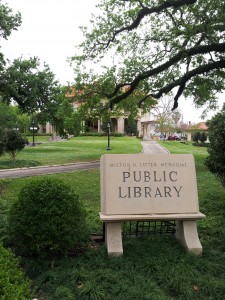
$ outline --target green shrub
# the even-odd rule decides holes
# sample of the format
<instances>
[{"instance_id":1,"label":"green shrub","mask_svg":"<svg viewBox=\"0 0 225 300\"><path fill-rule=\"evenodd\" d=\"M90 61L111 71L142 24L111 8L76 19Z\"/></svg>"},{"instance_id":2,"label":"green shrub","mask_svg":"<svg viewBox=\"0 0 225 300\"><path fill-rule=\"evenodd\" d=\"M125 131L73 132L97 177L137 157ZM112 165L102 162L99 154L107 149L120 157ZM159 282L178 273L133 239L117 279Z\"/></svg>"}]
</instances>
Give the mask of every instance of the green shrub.
<instances>
[{"instance_id":1,"label":"green shrub","mask_svg":"<svg viewBox=\"0 0 225 300\"><path fill-rule=\"evenodd\" d=\"M198 142L200 139L201 134L198 130L198 132L196 132L192 135L192 139L194 142Z\"/></svg>"},{"instance_id":2,"label":"green shrub","mask_svg":"<svg viewBox=\"0 0 225 300\"><path fill-rule=\"evenodd\" d=\"M30 283L28 279L26 279L23 273L19 268L18 261L11 251L6 249L0 243L0 300L26 300L31 299L30 287Z\"/></svg>"},{"instance_id":3,"label":"green shrub","mask_svg":"<svg viewBox=\"0 0 225 300\"><path fill-rule=\"evenodd\" d=\"M137 122L133 115L131 113L128 117L127 122L128 122L126 130L129 135L133 135L136 136L137 134Z\"/></svg>"},{"instance_id":4,"label":"green shrub","mask_svg":"<svg viewBox=\"0 0 225 300\"><path fill-rule=\"evenodd\" d=\"M208 149L209 156L206 158L205 163L208 168L211 172L215 174L225 188L225 132L225 103L222 108L221 112L217 113L208 123L208 127L209 141Z\"/></svg>"},{"instance_id":5,"label":"green shrub","mask_svg":"<svg viewBox=\"0 0 225 300\"><path fill-rule=\"evenodd\" d=\"M84 132L79 134L79 136L100 136L98 137L103 136L107 136L107 134L103 132L97 133L99 132L93 132L89 131L91 132Z\"/></svg>"},{"instance_id":6,"label":"green shrub","mask_svg":"<svg viewBox=\"0 0 225 300\"><path fill-rule=\"evenodd\" d=\"M200 142L203 143L207 141L207 136L205 132L201 132L199 139Z\"/></svg>"},{"instance_id":7,"label":"green shrub","mask_svg":"<svg viewBox=\"0 0 225 300\"><path fill-rule=\"evenodd\" d=\"M80 203L78 196L71 187L62 182L58 179L41 177L42 178L34 178L30 180L25 187L21 189L18 199L11 207L9 218L9 234L11 242L20 255L37 255L41 256L64 255L69 254L77 250L87 238L88 232L85 220L85 212Z\"/></svg>"},{"instance_id":8,"label":"green shrub","mask_svg":"<svg viewBox=\"0 0 225 300\"><path fill-rule=\"evenodd\" d=\"M6 153L7 151L13 160L14 160L18 152L22 150L25 146L27 144L27 140L23 138L23 137L20 132L13 130L6 130L4 133L3 140L4 146Z\"/></svg>"},{"instance_id":9,"label":"green shrub","mask_svg":"<svg viewBox=\"0 0 225 300\"><path fill-rule=\"evenodd\" d=\"M108 134L104 132L86 132L84 133L80 133L79 136L97 136L101 137L102 136L107 136ZM125 135L119 132L110 132L110 136L118 137L122 137Z\"/></svg>"},{"instance_id":10,"label":"green shrub","mask_svg":"<svg viewBox=\"0 0 225 300\"><path fill-rule=\"evenodd\" d=\"M114 132L110 134L115 137L122 137L125 135L119 132Z\"/></svg>"}]
</instances>

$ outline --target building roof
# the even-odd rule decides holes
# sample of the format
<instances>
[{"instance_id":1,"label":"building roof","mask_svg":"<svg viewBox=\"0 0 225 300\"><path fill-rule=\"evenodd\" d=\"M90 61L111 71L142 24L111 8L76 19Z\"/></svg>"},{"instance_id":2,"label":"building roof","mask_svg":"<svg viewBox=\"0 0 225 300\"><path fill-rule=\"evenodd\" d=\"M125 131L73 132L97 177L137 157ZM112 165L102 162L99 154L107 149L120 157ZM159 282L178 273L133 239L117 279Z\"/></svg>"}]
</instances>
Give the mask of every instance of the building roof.
<instances>
[{"instance_id":1,"label":"building roof","mask_svg":"<svg viewBox=\"0 0 225 300\"><path fill-rule=\"evenodd\" d=\"M189 124L181 124L179 127L181 130L189 132L190 131L207 131L208 129L208 127L205 122L200 122L196 124L191 124L189 121Z\"/></svg>"},{"instance_id":2,"label":"building roof","mask_svg":"<svg viewBox=\"0 0 225 300\"><path fill-rule=\"evenodd\" d=\"M196 124L189 127L189 130L208 130L208 127L205 122L200 122Z\"/></svg>"}]
</instances>

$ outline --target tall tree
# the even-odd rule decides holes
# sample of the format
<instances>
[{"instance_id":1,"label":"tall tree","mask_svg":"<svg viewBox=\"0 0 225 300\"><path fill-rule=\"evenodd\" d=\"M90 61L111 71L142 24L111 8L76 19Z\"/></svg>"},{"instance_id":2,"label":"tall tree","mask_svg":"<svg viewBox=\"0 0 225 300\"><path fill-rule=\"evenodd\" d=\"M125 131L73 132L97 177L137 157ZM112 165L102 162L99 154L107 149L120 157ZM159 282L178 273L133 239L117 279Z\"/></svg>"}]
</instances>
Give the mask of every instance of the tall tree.
<instances>
[{"instance_id":1,"label":"tall tree","mask_svg":"<svg viewBox=\"0 0 225 300\"><path fill-rule=\"evenodd\" d=\"M10 104L14 100L18 105L23 112L32 113L39 110L42 111L49 109L52 105L56 104L55 100L60 91L58 83L55 79L55 75L54 75L46 64L41 69L41 64L39 59L37 57L33 57L28 60L20 58L13 61L10 65L0 72L0 94L2 99L5 103Z\"/></svg>"},{"instance_id":2,"label":"tall tree","mask_svg":"<svg viewBox=\"0 0 225 300\"><path fill-rule=\"evenodd\" d=\"M41 66L40 60L36 57L28 59L19 58L11 62L5 60L4 55L0 52L0 100L9 105L12 101L16 102L22 112L28 113L30 114L36 111L44 111L50 113L56 104L55 100L60 90L58 82L55 80L55 76L51 71L48 65L44 64ZM7 39L13 30L17 30L21 23L21 14L19 13L13 14L12 10L7 5L3 5L0 0L0 38Z\"/></svg>"},{"instance_id":3,"label":"tall tree","mask_svg":"<svg viewBox=\"0 0 225 300\"><path fill-rule=\"evenodd\" d=\"M16 127L17 117L16 113L13 108L14 107L9 106L4 103L3 104L0 100L0 129L12 128Z\"/></svg>"},{"instance_id":4,"label":"tall tree","mask_svg":"<svg viewBox=\"0 0 225 300\"><path fill-rule=\"evenodd\" d=\"M21 24L21 14L19 13L14 14L12 13L12 9L7 6L9 5L3 4L2 4L0 0L0 38L7 39L10 35L13 30L17 30L17 29ZM0 69L2 69L4 64L4 57L2 53L0 53Z\"/></svg>"},{"instance_id":5,"label":"tall tree","mask_svg":"<svg viewBox=\"0 0 225 300\"><path fill-rule=\"evenodd\" d=\"M172 112L173 98L163 97L155 106L152 112L158 123L158 128L161 133L163 133L169 131L176 131L178 124L179 121L181 117L181 114L179 110L173 111Z\"/></svg>"},{"instance_id":6,"label":"tall tree","mask_svg":"<svg viewBox=\"0 0 225 300\"><path fill-rule=\"evenodd\" d=\"M92 19L92 26L90 30L83 28L85 39L79 48L81 55L76 55L70 59L75 63L75 69L77 73L77 83L92 84L93 95L97 94L108 99L108 105L113 106L140 89L144 96L140 96L139 106L149 98L160 99L163 95L174 92L174 99L173 110L178 106L178 100L181 95L192 97L197 106L207 105L211 109L216 107L217 99L216 95L224 90L225 76L224 70L225 66L225 2L212 0L101 0L98 6L100 13ZM106 57L115 65L103 68L98 74L95 72L100 64L106 65ZM91 62L93 67L91 71L83 67ZM109 83L106 90L105 82ZM93 86L93 82L99 83Z\"/></svg>"},{"instance_id":7,"label":"tall tree","mask_svg":"<svg viewBox=\"0 0 225 300\"><path fill-rule=\"evenodd\" d=\"M70 119L72 118L73 110L72 104L70 100L67 98L66 97L66 93L67 89L65 86L63 89L62 87L61 93L58 98L58 102L57 109L54 115L52 115L52 123L55 127L57 132L60 136L65 136L66 134L65 129L68 133L68 119Z\"/></svg>"}]
</instances>

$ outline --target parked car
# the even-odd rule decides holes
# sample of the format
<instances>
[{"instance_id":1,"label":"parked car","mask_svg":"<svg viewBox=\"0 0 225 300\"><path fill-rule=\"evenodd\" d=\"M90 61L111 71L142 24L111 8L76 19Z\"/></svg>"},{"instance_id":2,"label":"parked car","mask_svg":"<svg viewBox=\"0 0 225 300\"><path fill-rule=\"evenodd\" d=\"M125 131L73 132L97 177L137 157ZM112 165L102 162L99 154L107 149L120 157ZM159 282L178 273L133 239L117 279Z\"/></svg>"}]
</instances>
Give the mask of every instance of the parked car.
<instances>
[{"instance_id":1,"label":"parked car","mask_svg":"<svg viewBox=\"0 0 225 300\"><path fill-rule=\"evenodd\" d=\"M168 140L181 140L181 138L177 136L168 136Z\"/></svg>"}]
</instances>

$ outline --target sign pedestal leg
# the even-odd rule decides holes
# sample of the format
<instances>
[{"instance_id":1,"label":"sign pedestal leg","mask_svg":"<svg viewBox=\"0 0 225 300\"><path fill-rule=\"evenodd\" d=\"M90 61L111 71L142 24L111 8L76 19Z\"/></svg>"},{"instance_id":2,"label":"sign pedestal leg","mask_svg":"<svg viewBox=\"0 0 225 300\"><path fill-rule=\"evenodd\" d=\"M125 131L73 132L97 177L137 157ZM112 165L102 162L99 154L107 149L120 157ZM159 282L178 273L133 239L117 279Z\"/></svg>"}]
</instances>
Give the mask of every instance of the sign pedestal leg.
<instances>
[{"instance_id":1,"label":"sign pedestal leg","mask_svg":"<svg viewBox=\"0 0 225 300\"><path fill-rule=\"evenodd\" d=\"M196 221L184 221L180 220L182 221L176 221L176 237L179 241L187 250L188 251L196 255L201 255L202 253L202 246L199 239L197 229Z\"/></svg>"},{"instance_id":2,"label":"sign pedestal leg","mask_svg":"<svg viewBox=\"0 0 225 300\"><path fill-rule=\"evenodd\" d=\"M106 243L108 254L109 256L113 256L115 257L123 255L122 235L121 228L121 222L106 222L105 225Z\"/></svg>"}]
</instances>

